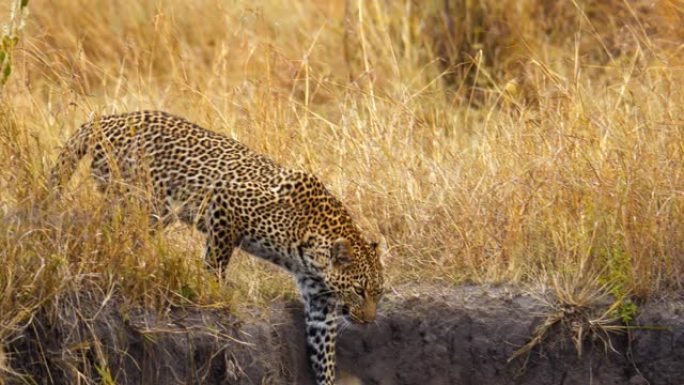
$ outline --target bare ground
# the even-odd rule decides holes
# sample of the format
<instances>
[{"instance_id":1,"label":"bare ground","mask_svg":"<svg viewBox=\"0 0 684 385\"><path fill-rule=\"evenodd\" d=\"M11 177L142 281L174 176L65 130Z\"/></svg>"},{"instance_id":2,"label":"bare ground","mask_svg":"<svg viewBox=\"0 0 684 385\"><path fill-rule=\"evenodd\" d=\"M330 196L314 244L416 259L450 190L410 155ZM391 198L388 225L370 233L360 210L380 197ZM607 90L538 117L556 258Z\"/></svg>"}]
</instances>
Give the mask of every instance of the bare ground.
<instances>
[{"instance_id":1,"label":"bare ground","mask_svg":"<svg viewBox=\"0 0 684 385\"><path fill-rule=\"evenodd\" d=\"M514 289L466 286L446 289L406 287L388 296L383 302L380 320L374 325L345 327L338 345L339 369L349 384L413 385L466 384L623 384L684 385L684 298L680 296L643 303L635 323L646 327L606 336L599 332L587 333L583 340L581 357L572 339L580 326L592 327L566 309L568 316L551 326L545 338L528 353L508 362L514 352L530 340L536 328L559 309L540 294L530 295ZM126 306L113 299L103 306L84 303L78 312L64 310L63 314L38 317L19 335L9 343L11 365L25 375L6 377L6 383L68 384L85 383L154 384L311 384L305 353L301 303L275 303L267 312L248 308L238 319L224 311L194 308L176 308L160 314ZM582 313L591 317L593 310L586 309Z\"/></svg>"}]
</instances>

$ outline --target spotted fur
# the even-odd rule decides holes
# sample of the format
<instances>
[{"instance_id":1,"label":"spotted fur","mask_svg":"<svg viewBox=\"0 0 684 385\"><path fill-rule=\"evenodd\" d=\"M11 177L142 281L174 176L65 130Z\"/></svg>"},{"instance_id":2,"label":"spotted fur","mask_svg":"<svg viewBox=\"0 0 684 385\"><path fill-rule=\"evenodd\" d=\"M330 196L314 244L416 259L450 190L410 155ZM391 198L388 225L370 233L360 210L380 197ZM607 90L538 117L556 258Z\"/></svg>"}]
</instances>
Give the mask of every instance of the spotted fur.
<instances>
[{"instance_id":1,"label":"spotted fur","mask_svg":"<svg viewBox=\"0 0 684 385\"><path fill-rule=\"evenodd\" d=\"M173 205L180 206L178 216L183 222L195 226L206 235L205 256L211 265L223 270L236 247L283 267L294 275L305 303L305 321L310 359L317 385L332 385L335 377L335 344L338 312L357 323L373 323L376 313L376 304L382 294L383 278L376 245L365 240L342 204L332 196L320 181L310 174L281 167L268 158L252 151L236 140L202 128L184 119L162 112L145 111L97 118L85 124L66 144L51 175L52 185L59 188L69 179L81 158L87 154L92 155L91 172L101 189L107 189L119 181L128 186L148 187L152 197L151 209L154 220L163 225L171 222Z\"/></svg>"}]
</instances>

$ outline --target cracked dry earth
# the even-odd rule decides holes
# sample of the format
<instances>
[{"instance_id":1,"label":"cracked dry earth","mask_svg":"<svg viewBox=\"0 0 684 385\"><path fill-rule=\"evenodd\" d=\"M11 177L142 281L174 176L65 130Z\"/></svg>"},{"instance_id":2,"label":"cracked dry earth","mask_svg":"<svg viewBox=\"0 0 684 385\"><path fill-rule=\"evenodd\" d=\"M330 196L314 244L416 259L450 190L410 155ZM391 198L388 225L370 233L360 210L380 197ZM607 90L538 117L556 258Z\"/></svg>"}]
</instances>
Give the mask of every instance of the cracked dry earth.
<instances>
[{"instance_id":1,"label":"cracked dry earth","mask_svg":"<svg viewBox=\"0 0 684 385\"><path fill-rule=\"evenodd\" d=\"M401 385L502 384L567 385L578 384L684 385L684 297L656 300L640 305L636 325L646 326L610 336L610 345L602 338L587 336L582 344L582 353L579 357L570 330L562 321L551 327L542 342L528 353L508 362L513 353L531 339L536 327L555 311L543 295L534 295L510 288L469 286L444 289L416 286L399 288L383 300L378 321L375 325L345 327L338 343L339 383L346 385ZM117 384L311 384L304 344L302 305L298 302L276 303L268 310L249 309L239 319L224 312L191 308L175 308L161 315L111 302L102 309L96 305L82 309L81 314L61 314L57 317L39 317L9 344L10 364L39 384L84 384L83 377L100 384L110 377ZM23 383L20 377L11 377L7 384Z\"/></svg>"}]
</instances>

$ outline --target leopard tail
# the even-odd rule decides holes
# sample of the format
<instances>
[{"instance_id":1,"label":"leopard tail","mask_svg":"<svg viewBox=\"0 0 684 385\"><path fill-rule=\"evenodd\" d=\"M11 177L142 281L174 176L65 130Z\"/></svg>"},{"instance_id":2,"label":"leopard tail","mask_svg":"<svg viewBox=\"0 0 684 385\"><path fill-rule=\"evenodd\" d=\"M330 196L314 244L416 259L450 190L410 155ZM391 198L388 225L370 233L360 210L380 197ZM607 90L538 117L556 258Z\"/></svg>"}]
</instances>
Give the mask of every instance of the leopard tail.
<instances>
[{"instance_id":1,"label":"leopard tail","mask_svg":"<svg viewBox=\"0 0 684 385\"><path fill-rule=\"evenodd\" d=\"M49 186L58 191L69 181L75 172L79 162L87 153L89 149L92 128L91 124L86 123L72 136L67 141L63 147L51 171L49 179Z\"/></svg>"}]
</instances>

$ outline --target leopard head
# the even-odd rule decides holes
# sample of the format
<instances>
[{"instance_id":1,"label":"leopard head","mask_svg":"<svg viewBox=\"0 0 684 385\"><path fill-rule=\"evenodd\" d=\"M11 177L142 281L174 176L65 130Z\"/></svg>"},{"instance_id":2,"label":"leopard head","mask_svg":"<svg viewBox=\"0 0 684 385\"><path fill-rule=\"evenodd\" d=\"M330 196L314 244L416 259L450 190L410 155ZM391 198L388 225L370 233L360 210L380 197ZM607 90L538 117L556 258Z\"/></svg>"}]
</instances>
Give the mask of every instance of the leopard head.
<instances>
[{"instance_id":1,"label":"leopard head","mask_svg":"<svg viewBox=\"0 0 684 385\"><path fill-rule=\"evenodd\" d=\"M359 240L351 241L347 238L339 238L331 244L327 282L330 289L335 292L341 306L343 316L355 323L365 324L374 322L376 317L377 304L383 293L383 276L382 267L379 257L377 244Z\"/></svg>"}]
</instances>

